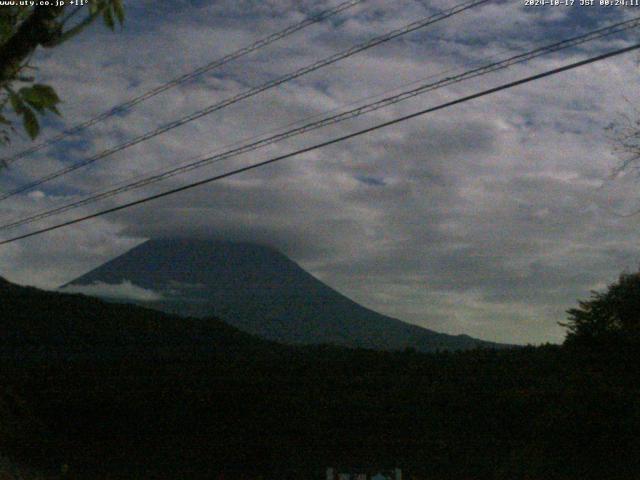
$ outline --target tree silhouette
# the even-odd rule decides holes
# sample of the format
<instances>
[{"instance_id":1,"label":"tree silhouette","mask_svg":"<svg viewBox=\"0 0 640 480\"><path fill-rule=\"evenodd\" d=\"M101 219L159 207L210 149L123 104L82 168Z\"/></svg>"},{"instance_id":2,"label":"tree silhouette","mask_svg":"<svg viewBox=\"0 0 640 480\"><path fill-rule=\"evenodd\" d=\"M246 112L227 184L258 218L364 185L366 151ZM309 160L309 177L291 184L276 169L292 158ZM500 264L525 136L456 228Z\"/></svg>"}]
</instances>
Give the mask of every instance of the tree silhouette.
<instances>
[{"instance_id":1,"label":"tree silhouette","mask_svg":"<svg viewBox=\"0 0 640 480\"><path fill-rule=\"evenodd\" d=\"M630 341L634 342L640 340L640 271L632 274L622 273L617 283L610 284L605 292L592 291L590 300L579 301L579 307L568 310L568 322L559 324L568 329L566 343L606 343L612 341Z\"/></svg>"}]
</instances>

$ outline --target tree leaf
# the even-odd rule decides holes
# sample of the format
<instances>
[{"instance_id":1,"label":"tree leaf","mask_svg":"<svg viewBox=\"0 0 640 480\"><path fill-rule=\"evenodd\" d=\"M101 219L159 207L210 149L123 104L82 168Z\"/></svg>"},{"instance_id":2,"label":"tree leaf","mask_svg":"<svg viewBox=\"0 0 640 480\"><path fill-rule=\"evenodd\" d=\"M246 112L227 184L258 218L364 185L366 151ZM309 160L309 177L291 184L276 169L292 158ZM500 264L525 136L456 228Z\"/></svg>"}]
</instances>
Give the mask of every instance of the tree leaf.
<instances>
[{"instance_id":1,"label":"tree leaf","mask_svg":"<svg viewBox=\"0 0 640 480\"><path fill-rule=\"evenodd\" d=\"M25 101L33 108L41 113L43 111L42 100L32 89L31 87L24 87L19 90L18 93L22 98Z\"/></svg>"},{"instance_id":2,"label":"tree leaf","mask_svg":"<svg viewBox=\"0 0 640 480\"><path fill-rule=\"evenodd\" d=\"M39 132L40 128L38 120L36 116L32 110L26 107L23 112L23 121L25 129L31 138L32 140L36 138Z\"/></svg>"},{"instance_id":3,"label":"tree leaf","mask_svg":"<svg viewBox=\"0 0 640 480\"><path fill-rule=\"evenodd\" d=\"M110 8L106 8L103 13L103 17L105 25L110 29L113 30L115 29L115 24L112 12Z\"/></svg>"},{"instance_id":4,"label":"tree leaf","mask_svg":"<svg viewBox=\"0 0 640 480\"><path fill-rule=\"evenodd\" d=\"M45 110L43 106L36 103L35 104L31 102L27 101L27 104L35 110L40 114L44 114L45 112Z\"/></svg>"},{"instance_id":5,"label":"tree leaf","mask_svg":"<svg viewBox=\"0 0 640 480\"><path fill-rule=\"evenodd\" d=\"M112 5L113 11L115 14L121 26L124 22L125 15L124 10L123 1L121 0L112 0Z\"/></svg>"},{"instance_id":6,"label":"tree leaf","mask_svg":"<svg viewBox=\"0 0 640 480\"><path fill-rule=\"evenodd\" d=\"M98 1L92 1L94 2L89 2L89 13L92 15L98 13L102 7L102 3Z\"/></svg>"},{"instance_id":7,"label":"tree leaf","mask_svg":"<svg viewBox=\"0 0 640 480\"><path fill-rule=\"evenodd\" d=\"M14 110L18 115L22 114L25 108L26 108L22 100L19 95L12 91L10 91L9 96L10 102Z\"/></svg>"},{"instance_id":8,"label":"tree leaf","mask_svg":"<svg viewBox=\"0 0 640 480\"><path fill-rule=\"evenodd\" d=\"M15 26L15 19L7 16L0 16L0 41L4 42L13 34Z\"/></svg>"},{"instance_id":9,"label":"tree leaf","mask_svg":"<svg viewBox=\"0 0 640 480\"><path fill-rule=\"evenodd\" d=\"M21 88L19 92L25 100L35 107L36 105L44 108L48 108L60 102L60 98L54 89L48 85L37 84L30 87Z\"/></svg>"},{"instance_id":10,"label":"tree leaf","mask_svg":"<svg viewBox=\"0 0 640 480\"><path fill-rule=\"evenodd\" d=\"M58 109L55 105L51 105L53 106L49 106L46 108L55 114L59 116L62 116L61 112Z\"/></svg>"}]
</instances>

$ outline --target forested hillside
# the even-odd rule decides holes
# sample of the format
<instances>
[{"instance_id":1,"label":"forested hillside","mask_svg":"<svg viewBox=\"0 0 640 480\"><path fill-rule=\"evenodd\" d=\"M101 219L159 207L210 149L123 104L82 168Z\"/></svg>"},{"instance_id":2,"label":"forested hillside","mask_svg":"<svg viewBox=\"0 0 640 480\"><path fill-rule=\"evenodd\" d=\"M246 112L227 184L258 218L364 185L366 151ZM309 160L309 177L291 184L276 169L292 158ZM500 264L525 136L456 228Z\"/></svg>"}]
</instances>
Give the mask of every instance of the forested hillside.
<instances>
[{"instance_id":1,"label":"forested hillside","mask_svg":"<svg viewBox=\"0 0 640 480\"><path fill-rule=\"evenodd\" d=\"M12 337L2 336L5 350L2 366L2 453L50 472L53 478L257 478L322 478L327 465L401 467L407 478L442 479L534 479L635 478L640 472L640 368L634 344L598 348L579 345L431 354L353 350L331 347L285 347L263 342L216 321L185 321L138 307L115 305L83 297L43 292L3 283L0 292L2 332L12 331ZM15 348L40 342L47 329L56 333L57 355L37 355L43 351ZM117 352L105 347L101 334L126 347ZM64 349L83 353L64 357ZM21 350L21 358L10 355Z\"/></svg>"}]
</instances>

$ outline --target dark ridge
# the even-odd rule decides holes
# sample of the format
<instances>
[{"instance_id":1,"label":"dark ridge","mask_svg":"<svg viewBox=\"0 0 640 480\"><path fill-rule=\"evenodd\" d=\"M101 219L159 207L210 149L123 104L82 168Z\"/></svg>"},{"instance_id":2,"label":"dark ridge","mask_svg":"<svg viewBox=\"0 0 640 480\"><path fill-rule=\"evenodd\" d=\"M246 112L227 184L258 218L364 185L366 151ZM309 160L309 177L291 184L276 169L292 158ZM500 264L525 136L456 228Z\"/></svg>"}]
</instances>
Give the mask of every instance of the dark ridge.
<instances>
[{"instance_id":1,"label":"dark ridge","mask_svg":"<svg viewBox=\"0 0 640 480\"><path fill-rule=\"evenodd\" d=\"M224 350L271 348L272 344L237 329L213 317L200 319L180 317L135 305L109 302L79 294L71 294L47 291L31 287L21 287L6 281L0 282L0 350L6 356L28 357L32 355L93 356L108 358L127 352L143 357L150 355L184 355L214 353Z\"/></svg>"},{"instance_id":2,"label":"dark ridge","mask_svg":"<svg viewBox=\"0 0 640 480\"><path fill-rule=\"evenodd\" d=\"M137 306L106 302L85 296L43 291L4 282L0 299L0 454L46 471L42 478L87 480L128 479L324 479L328 465L352 474L363 468L369 473L401 467L405 479L459 480L558 479L568 480L640 478L640 419L637 406L640 393L640 367L637 344L597 350L553 346L424 354L411 349L400 352L349 349L324 345L288 347L266 342L214 319L181 318Z\"/></svg>"}]
</instances>

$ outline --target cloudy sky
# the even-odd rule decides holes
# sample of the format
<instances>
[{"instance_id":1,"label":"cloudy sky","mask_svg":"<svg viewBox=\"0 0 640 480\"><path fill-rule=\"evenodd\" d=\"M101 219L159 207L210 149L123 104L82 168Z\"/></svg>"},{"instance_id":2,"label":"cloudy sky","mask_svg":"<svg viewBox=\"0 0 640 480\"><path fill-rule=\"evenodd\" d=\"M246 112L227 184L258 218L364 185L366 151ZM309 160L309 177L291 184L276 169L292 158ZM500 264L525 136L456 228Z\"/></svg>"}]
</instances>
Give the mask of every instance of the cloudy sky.
<instances>
[{"instance_id":1,"label":"cloudy sky","mask_svg":"<svg viewBox=\"0 0 640 480\"><path fill-rule=\"evenodd\" d=\"M464 333L484 339L521 343L560 342L564 332L557 324L578 300L614 281L619 273L640 266L640 216L623 216L640 208L639 181L633 174L609 177L618 162L607 127L637 118L638 53L630 53L454 107L228 179L84 223L0 247L0 275L18 283L54 289L149 238L161 236L192 236L258 241L278 248L320 279L351 298L382 313L446 333ZM521 1L493 1L309 74L95 163L32 191L0 202L1 223L64 204L143 175L166 169L257 136L276 132L409 88L639 15L640 7L551 6L527 6ZM33 61L40 79L54 85L64 100L62 121L47 121L42 139L145 91L338 3L334 0L203 0L162 2L140 0L128 2L125 29L113 34L99 25L58 49L38 52ZM368 0L356 7L141 104L135 108L18 162L0 172L0 191L6 191L186 115L386 32L455 5L452 0ZM365 116L300 136L187 174L35 224L0 233L6 238L278 155L513 80L636 42L636 30L437 90ZM18 137L8 151L17 152L30 143Z\"/></svg>"}]
</instances>

